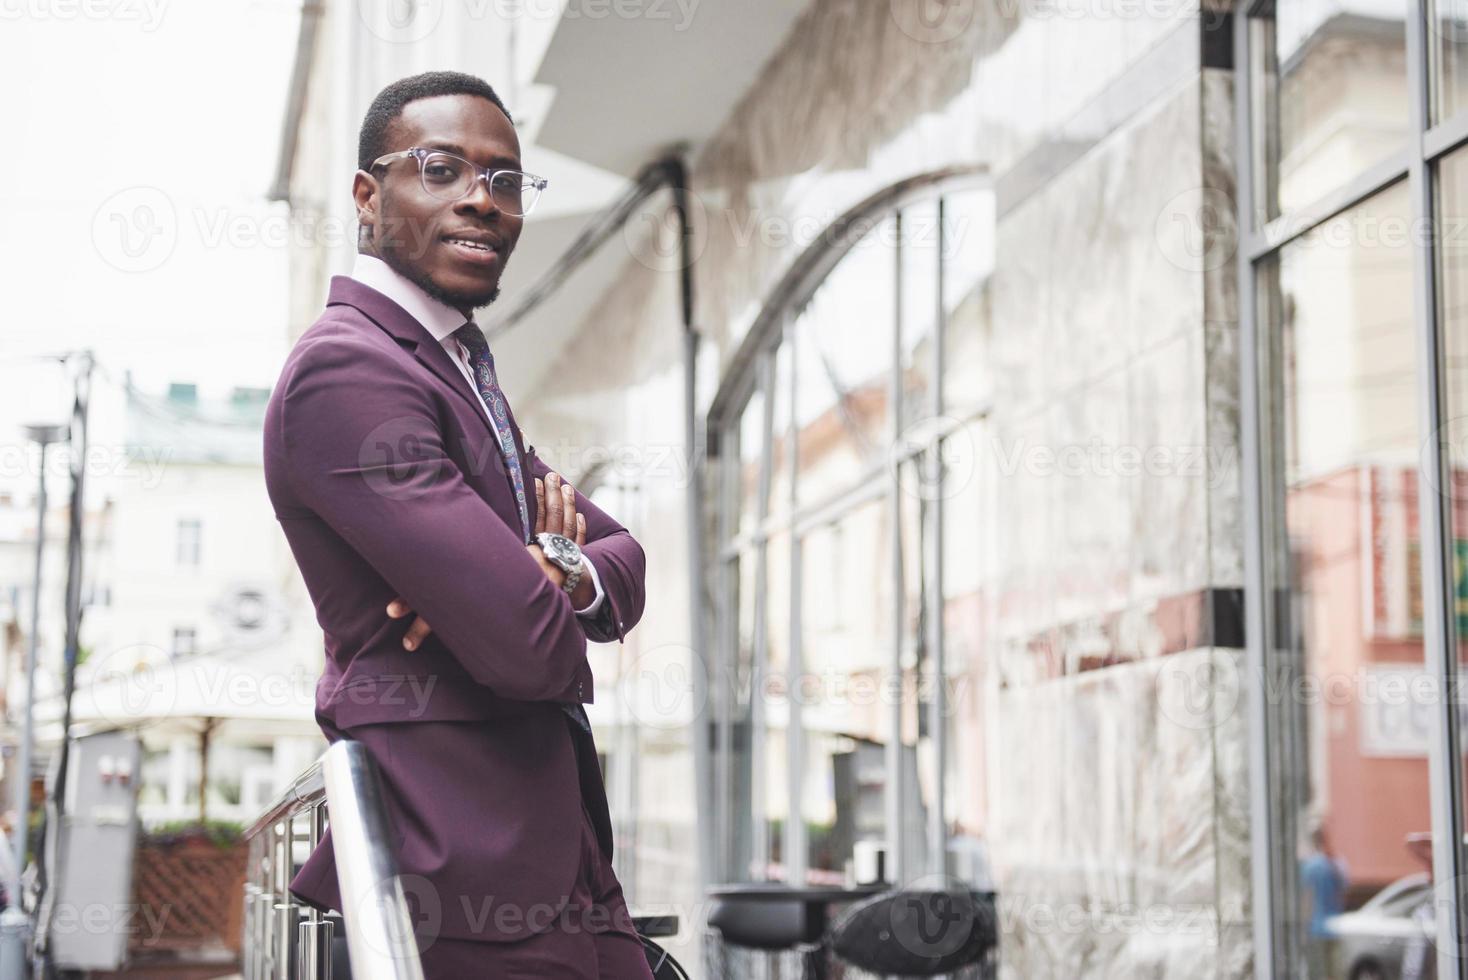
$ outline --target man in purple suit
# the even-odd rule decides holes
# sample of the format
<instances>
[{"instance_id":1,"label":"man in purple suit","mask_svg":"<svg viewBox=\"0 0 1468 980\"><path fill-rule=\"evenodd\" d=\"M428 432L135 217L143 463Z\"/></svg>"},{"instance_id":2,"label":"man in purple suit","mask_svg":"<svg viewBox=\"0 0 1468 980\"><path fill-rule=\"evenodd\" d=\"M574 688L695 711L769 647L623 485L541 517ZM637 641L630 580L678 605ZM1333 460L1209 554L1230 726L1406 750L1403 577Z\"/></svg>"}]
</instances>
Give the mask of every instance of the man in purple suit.
<instances>
[{"instance_id":1,"label":"man in purple suit","mask_svg":"<svg viewBox=\"0 0 1468 980\"><path fill-rule=\"evenodd\" d=\"M312 598L327 644L315 715L328 739L352 738L365 745L380 769L398 868L412 908L426 975L433 978L649 978L650 974L611 864L612 834L595 748L582 703L593 700L586 640L618 641L639 621L644 603L644 553L626 529L550 471L523 440L472 312L496 298L499 279L544 181L520 170L519 144L510 116L490 86L473 76L436 71L398 81L377 95L363 122L353 191L360 227L359 254L351 276L332 278L326 312L299 339L274 390L266 417L265 464L268 492ZM290 884L294 894L318 907L345 910L373 896L340 895L329 833Z\"/></svg>"}]
</instances>

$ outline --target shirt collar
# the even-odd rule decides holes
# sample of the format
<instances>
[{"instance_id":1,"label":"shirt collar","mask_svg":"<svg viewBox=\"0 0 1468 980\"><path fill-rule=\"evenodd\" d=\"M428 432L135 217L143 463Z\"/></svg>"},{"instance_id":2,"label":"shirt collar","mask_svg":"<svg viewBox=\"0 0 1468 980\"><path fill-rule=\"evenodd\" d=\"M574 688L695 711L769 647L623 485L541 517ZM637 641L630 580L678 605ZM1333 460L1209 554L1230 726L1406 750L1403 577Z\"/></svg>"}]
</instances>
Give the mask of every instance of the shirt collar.
<instances>
[{"instance_id":1,"label":"shirt collar","mask_svg":"<svg viewBox=\"0 0 1468 980\"><path fill-rule=\"evenodd\" d=\"M380 258L358 252L351 273L352 279L380 293L397 304L422 325L440 344L466 322L466 317L459 311L430 296L419 286L400 274Z\"/></svg>"}]
</instances>

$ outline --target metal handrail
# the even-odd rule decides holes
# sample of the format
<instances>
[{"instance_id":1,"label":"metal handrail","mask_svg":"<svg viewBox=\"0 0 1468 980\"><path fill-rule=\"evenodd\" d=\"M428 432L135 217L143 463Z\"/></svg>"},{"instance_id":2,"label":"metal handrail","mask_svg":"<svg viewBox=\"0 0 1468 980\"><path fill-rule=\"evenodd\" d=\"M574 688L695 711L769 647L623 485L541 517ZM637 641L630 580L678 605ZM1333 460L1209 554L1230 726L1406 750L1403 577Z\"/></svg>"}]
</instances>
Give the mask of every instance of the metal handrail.
<instances>
[{"instance_id":1,"label":"metal handrail","mask_svg":"<svg viewBox=\"0 0 1468 980\"><path fill-rule=\"evenodd\" d=\"M246 831L249 859L246 879L243 940L244 980L331 980L334 919L293 898L288 887L295 871L298 845L303 845L302 858L319 844L330 819L334 856L344 908L342 916L354 980L422 980L423 975L406 898L391 851L380 782L370 756L360 743L343 739L332 744L317 762L302 773Z\"/></svg>"}]
</instances>

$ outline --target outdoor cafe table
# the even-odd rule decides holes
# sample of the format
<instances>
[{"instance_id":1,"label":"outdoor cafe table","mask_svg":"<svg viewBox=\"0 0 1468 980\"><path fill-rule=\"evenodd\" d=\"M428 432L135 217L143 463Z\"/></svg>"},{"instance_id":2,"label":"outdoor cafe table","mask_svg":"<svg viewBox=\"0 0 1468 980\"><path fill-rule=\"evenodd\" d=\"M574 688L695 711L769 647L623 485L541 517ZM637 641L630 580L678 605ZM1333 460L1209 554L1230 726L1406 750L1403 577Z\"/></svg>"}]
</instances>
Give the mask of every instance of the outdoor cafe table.
<instances>
[{"instance_id":1,"label":"outdoor cafe table","mask_svg":"<svg viewBox=\"0 0 1468 980\"><path fill-rule=\"evenodd\" d=\"M721 902L738 903L798 903L804 906L807 923L811 924L810 932L823 935L827 924L829 907L861 900L881 893L891 888L886 883L879 883L849 887L812 885L794 886L776 882L758 882L718 885L708 889L708 896ZM826 964L822 958L816 967L816 980L825 976Z\"/></svg>"}]
</instances>

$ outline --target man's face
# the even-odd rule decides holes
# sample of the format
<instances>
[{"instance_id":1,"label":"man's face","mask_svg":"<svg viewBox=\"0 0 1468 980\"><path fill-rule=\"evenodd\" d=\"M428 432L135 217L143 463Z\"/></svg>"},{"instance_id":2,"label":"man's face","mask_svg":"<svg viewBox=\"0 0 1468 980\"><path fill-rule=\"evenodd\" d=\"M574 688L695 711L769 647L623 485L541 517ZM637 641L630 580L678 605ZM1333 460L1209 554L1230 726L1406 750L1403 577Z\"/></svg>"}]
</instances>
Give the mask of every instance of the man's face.
<instances>
[{"instance_id":1,"label":"man's face","mask_svg":"<svg viewBox=\"0 0 1468 980\"><path fill-rule=\"evenodd\" d=\"M499 279L519 237L524 218L500 211L482 180L476 180L470 193L455 202L428 195L420 178L419 161L411 158L396 160L370 174L358 171L353 187L359 218L371 237L370 251L435 298L465 312L487 305L497 297ZM518 135L505 115L489 100L471 95L445 95L408 103L388 130L388 153L416 146L451 152L490 169L520 170ZM489 249L462 243L467 239Z\"/></svg>"}]
</instances>

